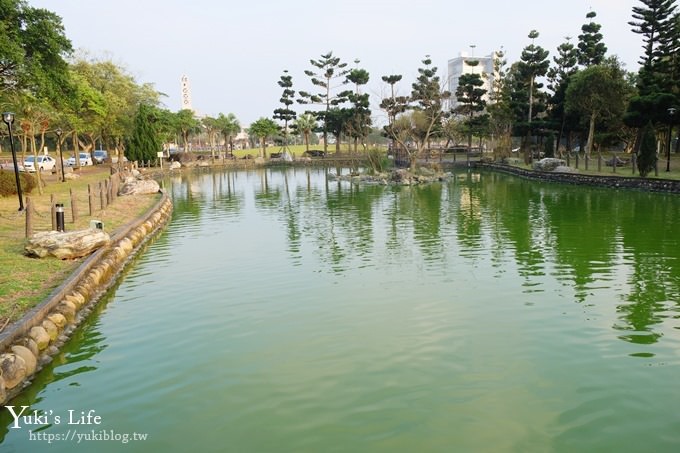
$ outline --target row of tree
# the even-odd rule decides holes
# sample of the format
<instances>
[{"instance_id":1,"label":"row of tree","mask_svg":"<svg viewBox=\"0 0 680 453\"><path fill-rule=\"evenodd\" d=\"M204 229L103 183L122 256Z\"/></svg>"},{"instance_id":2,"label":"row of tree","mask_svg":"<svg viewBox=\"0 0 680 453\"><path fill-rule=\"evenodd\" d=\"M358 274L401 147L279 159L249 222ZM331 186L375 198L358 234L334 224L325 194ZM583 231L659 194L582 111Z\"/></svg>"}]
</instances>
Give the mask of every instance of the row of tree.
<instances>
[{"instance_id":1,"label":"row of tree","mask_svg":"<svg viewBox=\"0 0 680 453\"><path fill-rule=\"evenodd\" d=\"M58 141L60 146L67 146L67 140L76 154L81 150L92 152L97 146L113 150L113 155L124 154L131 160L152 160L165 143L183 141L186 147L190 134L206 132L212 142L220 134L229 145L242 128L234 114L220 114L214 118L196 119L193 112L186 110L172 112L161 107L161 95L152 84L140 84L122 67L110 61L91 58L85 54L75 54L70 41L66 36L60 17L48 10L32 7L22 0L0 0L0 105L3 111L15 111L17 120L14 126L21 152L35 154L44 147L48 140Z\"/></svg>"},{"instance_id":2,"label":"row of tree","mask_svg":"<svg viewBox=\"0 0 680 453\"><path fill-rule=\"evenodd\" d=\"M474 137L490 140L499 155L511 153L513 138L520 137L527 162L539 149L549 155L579 145L587 155L604 147L623 144L640 152L640 173L646 175L656 159L655 150L641 150L640 143L654 143L654 139L643 140L643 133L664 139L670 157L670 137L678 106L680 22L675 0L640 0L642 6L633 8L632 30L644 38L639 73L626 72L616 57L609 55L593 11L587 14L576 43L567 37L550 62L549 52L536 43L539 33L533 30L519 60L509 66L502 51L495 54L493 74L471 71L460 76L455 93L448 92L448 80L442 80L429 57L425 58L408 95L398 95L401 75L382 75L390 94L381 99L380 107L389 119L383 133L412 157L423 152L435 140L449 143L465 137L470 148ZM96 149L98 141L104 147L124 152L132 160L153 160L162 143L182 141L187 150L191 134L205 133L213 150L219 138L233 149L233 138L242 130L234 114L197 119L192 111L184 110L174 113L160 107L161 94L150 84L138 84L125 70L109 61L98 61L82 56L74 56L59 17L47 10L29 7L24 0L0 0L0 43L0 101L4 109L18 112L22 149L35 151L44 145L46 134L61 129L60 141L71 139L73 149ZM280 134L285 148L293 131L303 136L308 144L311 133L321 132L325 152L332 134L338 150L342 139L352 140L356 149L372 130L371 106L365 88L370 74L355 61L354 69L330 52L310 61L311 69L304 71L314 89L309 91L294 91L292 77L285 70L278 83L282 90L280 105L271 118L261 118L250 125L249 132L261 142L274 135ZM298 116L291 106L297 103L317 108ZM472 58L465 63L473 67L479 64ZM448 108L455 97L455 109Z\"/></svg>"},{"instance_id":3,"label":"row of tree","mask_svg":"<svg viewBox=\"0 0 680 453\"><path fill-rule=\"evenodd\" d=\"M451 142L467 137L467 147L472 147L472 138L493 139L494 150L501 156L508 155L513 147L513 137L519 138L526 162L538 153L552 154L576 149L590 157L591 153L607 147L620 146L638 153L638 167L643 177L655 166L656 146L640 146L646 143L656 143L655 137L663 139L670 159L671 128L677 120L680 69L677 53L680 42L680 17L676 11L676 0L640 0L643 6L633 7L632 31L642 35L644 44L639 73L627 72L616 56L609 54L594 11L589 12L575 44L569 36L557 49L556 55L550 61L549 52L536 43L539 33L533 29L529 34L530 43L523 49L519 61L509 65L502 51L495 54L493 74L465 70L454 93L447 91L448 81L441 79L429 56L425 58L408 95L396 96L402 75L385 75L381 79L389 85L389 95L380 100L380 108L386 112L388 122L383 132L416 163L415 157L428 148L433 140ZM343 136L358 142L365 138L371 126L369 97L360 90L369 80L368 71L359 68L349 69L346 64L330 52L310 61L312 69L305 71L316 91L312 92L300 91L296 102L303 104L315 104L321 108L305 115L313 115L320 123L318 130L322 135L326 151L329 133L334 134L337 147ZM283 107L275 111L273 118L283 122L282 128L285 132L297 115L291 108L295 97L291 77L285 72L278 84L285 89L281 99ZM262 140L277 133L277 124L270 119L262 118L251 126ZM475 68L479 62L471 58L464 63ZM353 91L345 88L354 83Z\"/></svg>"}]
</instances>

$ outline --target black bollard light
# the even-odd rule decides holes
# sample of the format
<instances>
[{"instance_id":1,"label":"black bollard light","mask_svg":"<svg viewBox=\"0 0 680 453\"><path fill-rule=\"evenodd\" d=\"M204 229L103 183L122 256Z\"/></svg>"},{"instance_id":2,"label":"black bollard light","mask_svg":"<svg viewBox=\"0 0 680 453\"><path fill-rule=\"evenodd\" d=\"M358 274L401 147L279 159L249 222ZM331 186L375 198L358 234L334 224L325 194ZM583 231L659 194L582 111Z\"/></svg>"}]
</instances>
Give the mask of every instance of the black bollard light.
<instances>
[{"instance_id":1,"label":"black bollard light","mask_svg":"<svg viewBox=\"0 0 680 453\"><path fill-rule=\"evenodd\" d=\"M64 205L61 203L57 203L55 206L56 219L57 231L62 232L66 231L65 230L64 211Z\"/></svg>"}]
</instances>

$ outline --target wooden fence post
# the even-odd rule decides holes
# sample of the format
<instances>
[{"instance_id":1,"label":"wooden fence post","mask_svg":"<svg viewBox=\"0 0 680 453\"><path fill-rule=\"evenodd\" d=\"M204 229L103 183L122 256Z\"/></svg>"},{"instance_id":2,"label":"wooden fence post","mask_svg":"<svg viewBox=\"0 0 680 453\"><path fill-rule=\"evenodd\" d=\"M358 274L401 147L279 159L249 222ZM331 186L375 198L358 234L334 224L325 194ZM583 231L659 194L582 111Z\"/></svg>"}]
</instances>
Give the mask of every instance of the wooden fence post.
<instances>
[{"instance_id":1,"label":"wooden fence post","mask_svg":"<svg viewBox=\"0 0 680 453\"><path fill-rule=\"evenodd\" d=\"M33 206L31 198L28 195L26 198L26 203L25 212L26 216L25 233L25 237L28 238L32 235L33 229Z\"/></svg>"},{"instance_id":2,"label":"wooden fence post","mask_svg":"<svg viewBox=\"0 0 680 453\"><path fill-rule=\"evenodd\" d=\"M89 215L91 216L93 215L94 201L94 191L91 183L89 183L88 186L88 197L89 211Z\"/></svg>"},{"instance_id":3,"label":"wooden fence post","mask_svg":"<svg viewBox=\"0 0 680 453\"><path fill-rule=\"evenodd\" d=\"M71 212L72 210L72 223L76 222L78 218L77 199L77 198L73 191L73 188L70 188Z\"/></svg>"},{"instance_id":4,"label":"wooden fence post","mask_svg":"<svg viewBox=\"0 0 680 453\"><path fill-rule=\"evenodd\" d=\"M632 166L631 164L632 170L632 171L633 176L636 172L636 164L637 166L636 155L634 151L631 156L631 158Z\"/></svg>"},{"instance_id":5,"label":"wooden fence post","mask_svg":"<svg viewBox=\"0 0 680 453\"><path fill-rule=\"evenodd\" d=\"M56 226L56 213L55 202L55 198L54 194L50 194L50 203L51 223L51 229L52 231L56 231L57 227Z\"/></svg>"}]
</instances>

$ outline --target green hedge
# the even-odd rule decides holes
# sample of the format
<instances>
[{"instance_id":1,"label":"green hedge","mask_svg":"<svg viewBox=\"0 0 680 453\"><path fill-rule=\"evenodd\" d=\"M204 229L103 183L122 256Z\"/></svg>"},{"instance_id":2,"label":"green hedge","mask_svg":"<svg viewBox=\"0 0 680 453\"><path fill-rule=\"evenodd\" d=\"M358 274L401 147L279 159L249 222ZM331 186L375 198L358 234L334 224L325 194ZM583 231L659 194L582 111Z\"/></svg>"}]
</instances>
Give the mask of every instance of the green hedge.
<instances>
[{"instance_id":1,"label":"green hedge","mask_svg":"<svg viewBox=\"0 0 680 453\"><path fill-rule=\"evenodd\" d=\"M9 196L17 194L15 176L13 171L4 170L0 170L0 196ZM21 173L20 176L22 191L25 195L29 193L36 187L36 180L32 175L25 173Z\"/></svg>"}]
</instances>

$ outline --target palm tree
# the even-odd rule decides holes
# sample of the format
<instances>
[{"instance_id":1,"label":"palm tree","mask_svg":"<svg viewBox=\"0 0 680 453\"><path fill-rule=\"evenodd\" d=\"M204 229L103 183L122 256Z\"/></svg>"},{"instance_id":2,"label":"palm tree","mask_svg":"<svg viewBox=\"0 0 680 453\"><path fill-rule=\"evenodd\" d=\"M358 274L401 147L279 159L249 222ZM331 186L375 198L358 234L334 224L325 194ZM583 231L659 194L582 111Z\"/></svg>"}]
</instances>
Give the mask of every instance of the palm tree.
<instances>
[{"instance_id":1,"label":"palm tree","mask_svg":"<svg viewBox=\"0 0 680 453\"><path fill-rule=\"evenodd\" d=\"M279 127L272 119L266 118L261 118L256 121L252 123L249 129L249 132L260 139L261 147L261 157L264 158L266 157L265 145L267 138L272 136L279 132Z\"/></svg>"},{"instance_id":2,"label":"palm tree","mask_svg":"<svg viewBox=\"0 0 680 453\"><path fill-rule=\"evenodd\" d=\"M217 127L220 132L223 136L225 140L225 148L228 142L230 154L234 155L233 154L233 137L237 135L240 132L241 128L239 121L233 113L230 113L225 116L224 114L220 113L217 119Z\"/></svg>"},{"instance_id":3,"label":"palm tree","mask_svg":"<svg viewBox=\"0 0 680 453\"><path fill-rule=\"evenodd\" d=\"M306 151L309 151L309 137L311 133L317 126L316 120L313 114L309 113L304 113L299 116L295 122L295 126L299 132L303 134L305 141Z\"/></svg>"}]
</instances>

